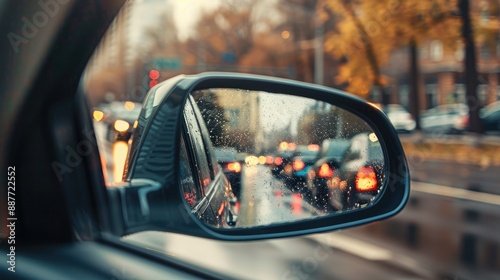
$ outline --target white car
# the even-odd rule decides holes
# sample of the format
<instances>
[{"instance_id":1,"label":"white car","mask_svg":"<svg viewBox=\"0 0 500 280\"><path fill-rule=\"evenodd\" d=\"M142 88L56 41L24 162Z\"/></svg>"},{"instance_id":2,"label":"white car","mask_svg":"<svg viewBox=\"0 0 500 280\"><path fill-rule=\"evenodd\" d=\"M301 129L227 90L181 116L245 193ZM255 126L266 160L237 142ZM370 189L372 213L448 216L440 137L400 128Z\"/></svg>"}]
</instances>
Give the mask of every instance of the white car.
<instances>
[{"instance_id":1,"label":"white car","mask_svg":"<svg viewBox=\"0 0 500 280\"><path fill-rule=\"evenodd\" d=\"M395 128L397 132L412 132L416 127L416 123L411 115L404 107L399 104L390 104L383 107L383 111L388 117Z\"/></svg>"},{"instance_id":2,"label":"white car","mask_svg":"<svg viewBox=\"0 0 500 280\"><path fill-rule=\"evenodd\" d=\"M437 132L437 131L445 133L459 133L465 130L467 126L468 108L466 104L447 104L438 106L430 109L426 111L421 115L420 120L421 127L424 132Z\"/></svg>"}]
</instances>

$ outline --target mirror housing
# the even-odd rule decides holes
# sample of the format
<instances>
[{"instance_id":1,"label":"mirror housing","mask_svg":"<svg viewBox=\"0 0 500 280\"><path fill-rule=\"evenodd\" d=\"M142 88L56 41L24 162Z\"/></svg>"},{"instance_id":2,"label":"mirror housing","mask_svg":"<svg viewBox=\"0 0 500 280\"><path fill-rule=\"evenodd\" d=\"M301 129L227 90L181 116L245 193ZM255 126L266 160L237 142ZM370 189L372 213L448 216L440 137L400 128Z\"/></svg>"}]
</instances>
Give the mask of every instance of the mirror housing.
<instances>
[{"instance_id":1,"label":"mirror housing","mask_svg":"<svg viewBox=\"0 0 500 280\"><path fill-rule=\"evenodd\" d=\"M339 90L313 84L257 75L209 72L204 74L178 76L165 81L152 88L144 101L137 128L134 132L125 170L126 182L113 187L108 188L111 206L115 217L119 224L114 226L114 234L123 235L148 230L167 231L220 240L250 240L281 237L286 237L330 231L364 224L390 217L402 210L409 196L410 180L408 166L398 135L388 118L377 108L359 98ZM201 222L187 203L181 190L179 173L180 147L184 106L191 92L211 88L229 88L280 93L311 98L328 103L351 112L366 122L375 132L381 145L385 159L385 179L381 194L377 200L368 207L352 211L342 212L336 215L296 221L284 224L273 224L251 228L222 228L210 227ZM207 208L209 201L203 199L200 204Z\"/></svg>"}]
</instances>

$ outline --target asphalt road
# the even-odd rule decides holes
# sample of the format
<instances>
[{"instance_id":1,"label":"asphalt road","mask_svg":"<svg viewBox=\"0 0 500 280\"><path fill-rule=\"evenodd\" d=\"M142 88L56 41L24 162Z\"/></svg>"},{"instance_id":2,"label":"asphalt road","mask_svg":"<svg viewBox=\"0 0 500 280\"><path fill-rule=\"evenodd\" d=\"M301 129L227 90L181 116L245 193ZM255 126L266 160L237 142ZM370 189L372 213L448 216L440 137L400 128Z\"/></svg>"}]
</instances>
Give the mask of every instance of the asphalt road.
<instances>
[{"instance_id":1,"label":"asphalt road","mask_svg":"<svg viewBox=\"0 0 500 280\"><path fill-rule=\"evenodd\" d=\"M240 204L239 227L247 227L278 223L289 222L297 220L311 218L322 215L318 210L302 199L301 195L292 193L282 182L274 178L270 169L266 166L259 165L250 167L245 166L243 170L242 189Z\"/></svg>"},{"instance_id":2,"label":"asphalt road","mask_svg":"<svg viewBox=\"0 0 500 280\"><path fill-rule=\"evenodd\" d=\"M285 239L250 242L220 242L170 233L150 232L136 234L125 239L157 252L185 261L193 265L222 272L226 275L242 279L500 279L500 185L500 175L496 167L482 167L471 165L438 161L410 163L413 181L410 199L405 209L398 215L387 220L352 229L330 233ZM312 206L293 193L280 181L274 178L265 166L244 167L240 215L240 226L253 226L309 218L319 215ZM119 179L120 168L115 163L123 158L123 147L105 141L101 136L104 130L101 126L96 132L107 174L107 183Z\"/></svg>"}]
</instances>

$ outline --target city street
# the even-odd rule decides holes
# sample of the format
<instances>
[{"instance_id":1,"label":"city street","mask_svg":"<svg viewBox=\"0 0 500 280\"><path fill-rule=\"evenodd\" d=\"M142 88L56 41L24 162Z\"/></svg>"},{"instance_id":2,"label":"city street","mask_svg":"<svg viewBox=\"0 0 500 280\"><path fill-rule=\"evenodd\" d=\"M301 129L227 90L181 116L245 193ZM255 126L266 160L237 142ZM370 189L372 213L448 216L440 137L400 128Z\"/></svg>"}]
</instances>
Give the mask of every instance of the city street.
<instances>
[{"instance_id":1,"label":"city street","mask_svg":"<svg viewBox=\"0 0 500 280\"><path fill-rule=\"evenodd\" d=\"M265 166L258 165L243 168L243 175L240 215L240 227L264 225L273 223L286 222L313 217L322 214L318 210L302 199L301 194L294 194L280 181L273 177L269 168Z\"/></svg>"},{"instance_id":2,"label":"city street","mask_svg":"<svg viewBox=\"0 0 500 280\"><path fill-rule=\"evenodd\" d=\"M372 279L472 279L479 275L484 279L500 278L500 226L497 222L500 218L500 196L498 188L498 177L493 166L485 167L433 160L425 162L410 162L413 178L411 195L407 206L400 214L387 220L343 231L285 239L240 243L222 242L168 233L152 232L136 234L126 238L133 241L208 269L222 271L237 278L250 275L254 278L289 279L358 279L368 277ZM255 226L296 220L322 215L299 195L293 193L279 180L272 176L269 167L263 165L243 166L239 227ZM96 130L99 145L105 149L100 154L106 164L107 182L120 181L122 170L113 163L124 160L123 142L109 143L103 137L106 128L98 123ZM256 254L261 258L250 258Z\"/></svg>"}]
</instances>

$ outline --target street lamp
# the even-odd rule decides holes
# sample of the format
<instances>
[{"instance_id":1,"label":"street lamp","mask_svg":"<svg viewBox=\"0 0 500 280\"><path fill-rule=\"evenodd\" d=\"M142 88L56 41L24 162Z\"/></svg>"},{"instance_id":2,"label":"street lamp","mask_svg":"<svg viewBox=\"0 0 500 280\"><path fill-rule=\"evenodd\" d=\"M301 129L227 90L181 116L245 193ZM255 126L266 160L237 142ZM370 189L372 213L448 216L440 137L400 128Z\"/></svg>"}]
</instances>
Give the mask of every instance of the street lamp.
<instances>
[{"instance_id":1,"label":"street lamp","mask_svg":"<svg viewBox=\"0 0 500 280\"><path fill-rule=\"evenodd\" d=\"M302 49L314 49L314 71L313 75L314 79L314 83L322 85L324 84L324 24L315 10L307 10L302 7L295 4L288 3L287 6L296 9L298 9L309 16L314 18L315 37L310 40L302 40L297 42L298 46ZM287 31L283 31L281 35L283 39L287 39L290 37L290 33Z\"/></svg>"}]
</instances>

